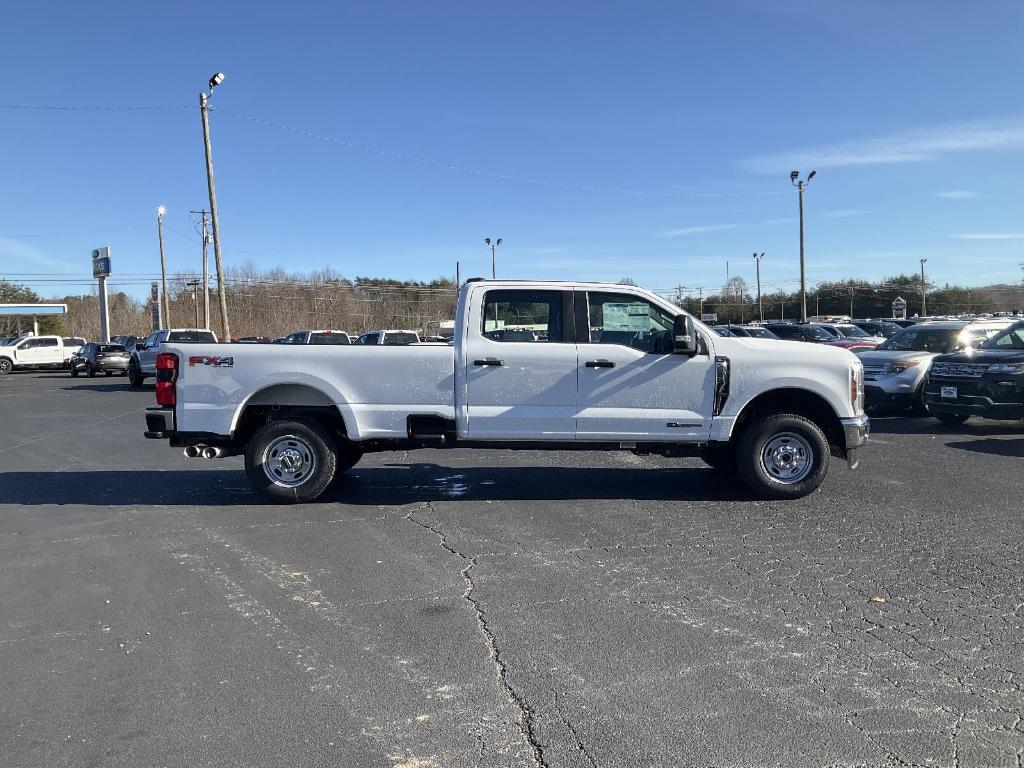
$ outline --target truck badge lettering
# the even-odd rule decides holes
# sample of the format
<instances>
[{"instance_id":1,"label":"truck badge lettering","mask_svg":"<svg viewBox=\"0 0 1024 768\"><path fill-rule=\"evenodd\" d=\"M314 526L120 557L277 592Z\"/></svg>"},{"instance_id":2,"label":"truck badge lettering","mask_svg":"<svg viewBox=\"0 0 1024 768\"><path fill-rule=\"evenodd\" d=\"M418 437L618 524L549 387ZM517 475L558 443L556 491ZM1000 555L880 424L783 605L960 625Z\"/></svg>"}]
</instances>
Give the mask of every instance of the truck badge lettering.
<instances>
[{"instance_id":1,"label":"truck badge lettering","mask_svg":"<svg viewBox=\"0 0 1024 768\"><path fill-rule=\"evenodd\" d=\"M201 356L189 356L189 366L193 367L197 365L201 365L219 367L233 367L233 357Z\"/></svg>"}]
</instances>

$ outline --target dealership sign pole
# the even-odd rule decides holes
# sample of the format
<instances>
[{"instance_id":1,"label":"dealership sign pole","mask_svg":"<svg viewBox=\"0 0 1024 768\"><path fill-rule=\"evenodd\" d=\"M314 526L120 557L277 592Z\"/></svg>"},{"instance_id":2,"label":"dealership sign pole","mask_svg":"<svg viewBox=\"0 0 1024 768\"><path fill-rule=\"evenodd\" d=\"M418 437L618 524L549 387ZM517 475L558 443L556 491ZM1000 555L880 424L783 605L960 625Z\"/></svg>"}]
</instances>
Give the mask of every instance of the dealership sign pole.
<instances>
[{"instance_id":1,"label":"dealership sign pole","mask_svg":"<svg viewBox=\"0 0 1024 768\"><path fill-rule=\"evenodd\" d=\"M110 339L109 316L107 286L107 279L111 272L110 250L108 246L92 250L92 259L93 277L97 278L98 282L99 315L100 323L100 340L105 343L109 343Z\"/></svg>"}]
</instances>

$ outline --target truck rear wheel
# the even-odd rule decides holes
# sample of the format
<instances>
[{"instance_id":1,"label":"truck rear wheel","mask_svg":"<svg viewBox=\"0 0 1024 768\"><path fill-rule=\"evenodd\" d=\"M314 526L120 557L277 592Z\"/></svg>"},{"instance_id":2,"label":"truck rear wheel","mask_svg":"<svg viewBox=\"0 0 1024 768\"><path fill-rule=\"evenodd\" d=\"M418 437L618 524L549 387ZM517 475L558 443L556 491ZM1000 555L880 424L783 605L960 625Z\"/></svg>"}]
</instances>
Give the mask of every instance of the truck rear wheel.
<instances>
[{"instance_id":1,"label":"truck rear wheel","mask_svg":"<svg viewBox=\"0 0 1024 768\"><path fill-rule=\"evenodd\" d=\"M745 484L760 497L772 499L794 499L808 495L819 487L827 472L830 456L828 441L820 428L810 420L796 414L776 414L761 419L748 427L738 441L736 456L738 471Z\"/></svg>"},{"instance_id":2,"label":"truck rear wheel","mask_svg":"<svg viewBox=\"0 0 1024 768\"><path fill-rule=\"evenodd\" d=\"M246 446L245 465L248 478L254 489L267 500L276 503L301 503L315 500L325 491L335 477L337 462L336 446L332 437L313 421L281 420L270 422L255 433Z\"/></svg>"}]
</instances>

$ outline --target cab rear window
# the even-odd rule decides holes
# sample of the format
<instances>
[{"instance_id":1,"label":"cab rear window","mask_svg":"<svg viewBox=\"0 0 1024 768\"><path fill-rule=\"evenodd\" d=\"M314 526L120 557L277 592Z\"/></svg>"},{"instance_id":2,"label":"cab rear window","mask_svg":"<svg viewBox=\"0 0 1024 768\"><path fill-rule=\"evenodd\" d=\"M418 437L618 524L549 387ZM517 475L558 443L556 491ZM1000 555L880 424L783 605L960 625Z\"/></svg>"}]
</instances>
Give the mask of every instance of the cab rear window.
<instances>
[{"instance_id":1,"label":"cab rear window","mask_svg":"<svg viewBox=\"0 0 1024 768\"><path fill-rule=\"evenodd\" d=\"M176 331L169 335L168 341L176 343L216 343L215 335L209 331Z\"/></svg>"}]
</instances>

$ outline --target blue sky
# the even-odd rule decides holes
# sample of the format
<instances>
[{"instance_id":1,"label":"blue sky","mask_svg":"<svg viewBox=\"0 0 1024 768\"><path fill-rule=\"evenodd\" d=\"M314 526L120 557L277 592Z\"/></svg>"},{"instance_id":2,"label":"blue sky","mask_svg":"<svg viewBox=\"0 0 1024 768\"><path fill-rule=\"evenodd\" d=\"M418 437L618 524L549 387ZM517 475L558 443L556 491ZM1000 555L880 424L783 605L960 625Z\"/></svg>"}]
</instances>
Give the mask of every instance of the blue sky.
<instances>
[{"instance_id":1,"label":"blue sky","mask_svg":"<svg viewBox=\"0 0 1024 768\"><path fill-rule=\"evenodd\" d=\"M769 286L798 279L797 199L788 179L789 169L818 170L807 196L808 279L873 278L916 270L926 256L930 280L975 284L1020 279L1024 251L1024 197L1019 179L1024 157L1024 107L1019 96L1024 64L1024 6L1018 2L754 0L692 2L344 3L73 3L8 3L0 36L0 65L6 74L0 104L86 107L153 106L152 110L0 110L3 182L0 186L0 275L25 280L45 296L76 288L69 282L87 276L90 248L111 245L117 281L146 280L159 273L154 209L166 204L170 269L198 269L199 247L188 212L207 204L197 94L215 70L227 73L211 115L226 262L305 271L329 266L344 274L424 279L453 274L457 258L465 276L489 274L490 257L482 238L500 236L499 276L614 280L627 276L648 287L720 288L729 269L753 282L752 251L765 251L761 277Z\"/></svg>"}]
</instances>

